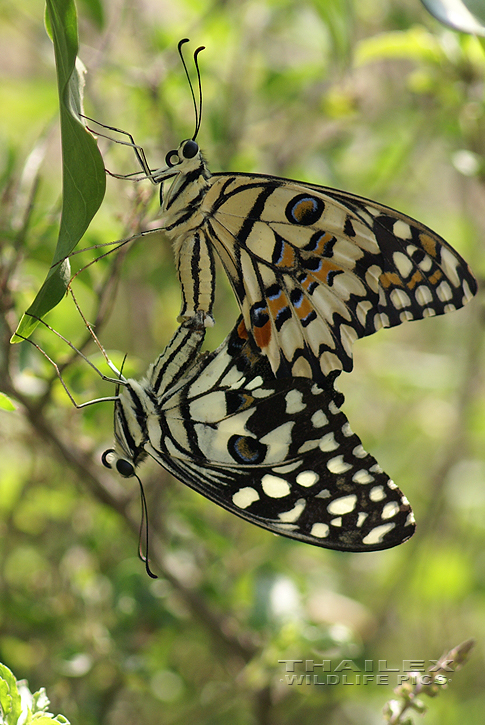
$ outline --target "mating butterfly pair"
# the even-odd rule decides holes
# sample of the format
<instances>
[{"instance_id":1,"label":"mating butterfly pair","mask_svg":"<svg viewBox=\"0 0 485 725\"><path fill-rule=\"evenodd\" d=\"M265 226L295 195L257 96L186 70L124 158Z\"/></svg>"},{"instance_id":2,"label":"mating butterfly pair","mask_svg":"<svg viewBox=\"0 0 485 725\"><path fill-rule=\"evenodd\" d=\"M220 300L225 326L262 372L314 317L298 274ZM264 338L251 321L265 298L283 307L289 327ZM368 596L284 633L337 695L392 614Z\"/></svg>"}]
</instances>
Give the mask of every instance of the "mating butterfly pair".
<instances>
[{"instance_id":1,"label":"mating butterfly pair","mask_svg":"<svg viewBox=\"0 0 485 725\"><path fill-rule=\"evenodd\" d=\"M160 185L161 228L172 241L182 292L181 325L169 346L140 383L128 380L115 405L115 450L106 453L103 461L128 476L146 455L153 457L180 480L239 516L280 534L325 547L352 551L377 550L397 545L411 536L415 527L408 502L361 445L340 409L343 398L332 386L339 372L352 370L352 343L357 339L402 322L446 313L464 306L476 292L476 282L464 259L437 234L412 218L370 200L333 189L270 176L233 173L211 174L195 139L200 125L200 105L194 136L166 155L166 166L151 172L142 149L129 137L146 178ZM220 258L241 308L242 318L219 349L204 358L198 355L205 327L213 324L212 312L215 286L214 253Z\"/></svg>"}]
</instances>

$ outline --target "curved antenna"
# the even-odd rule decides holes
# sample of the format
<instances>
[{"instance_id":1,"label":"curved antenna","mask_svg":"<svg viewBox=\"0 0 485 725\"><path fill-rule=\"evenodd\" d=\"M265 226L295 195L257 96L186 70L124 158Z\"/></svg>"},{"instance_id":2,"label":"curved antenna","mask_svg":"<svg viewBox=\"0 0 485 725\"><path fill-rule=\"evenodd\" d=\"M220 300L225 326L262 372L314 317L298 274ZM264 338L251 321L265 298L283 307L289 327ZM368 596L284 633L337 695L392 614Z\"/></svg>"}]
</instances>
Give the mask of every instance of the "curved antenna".
<instances>
[{"instance_id":1,"label":"curved antenna","mask_svg":"<svg viewBox=\"0 0 485 725\"><path fill-rule=\"evenodd\" d=\"M159 578L151 570L149 562L149 530L148 507L142 482L136 473L133 473L139 484L141 500L141 516L139 532L138 553L140 560L144 562L146 571L149 577L155 579ZM144 553L142 542L143 538L145 539L144 543L145 551ZM143 537L143 532L146 535Z\"/></svg>"},{"instance_id":2,"label":"curved antenna","mask_svg":"<svg viewBox=\"0 0 485 725\"><path fill-rule=\"evenodd\" d=\"M197 74L198 83L199 91L199 109L198 122L196 123L196 127L195 132L192 138L195 141L199 131L201 125L202 113L202 90L201 77L199 65L198 60L198 56L201 51L205 49L205 46L200 46L195 50L194 55L194 63L196 68Z\"/></svg>"},{"instance_id":3,"label":"curved antenna","mask_svg":"<svg viewBox=\"0 0 485 725\"><path fill-rule=\"evenodd\" d=\"M202 101L202 91L200 71L197 58L199 53L205 48L201 46L194 51L194 63L196 67L199 90L199 107L198 107L193 87L185 60L182 51L182 46L189 41L188 37L184 39L180 40L177 47L186 75L192 97L194 107L195 119L195 130L192 138L195 142L201 123Z\"/></svg>"}]
</instances>

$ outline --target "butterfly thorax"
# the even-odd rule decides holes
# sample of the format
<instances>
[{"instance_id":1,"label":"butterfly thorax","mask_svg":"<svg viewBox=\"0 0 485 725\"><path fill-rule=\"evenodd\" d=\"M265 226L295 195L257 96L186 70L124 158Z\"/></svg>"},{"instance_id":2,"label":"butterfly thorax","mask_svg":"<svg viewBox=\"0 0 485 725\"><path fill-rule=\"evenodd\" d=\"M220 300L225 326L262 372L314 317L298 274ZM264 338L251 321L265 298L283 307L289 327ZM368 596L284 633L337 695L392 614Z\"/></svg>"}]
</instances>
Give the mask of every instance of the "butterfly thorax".
<instances>
[{"instance_id":1,"label":"butterfly thorax","mask_svg":"<svg viewBox=\"0 0 485 725\"><path fill-rule=\"evenodd\" d=\"M202 314L204 327L213 326L212 308L214 301L215 278L214 254L204 226L211 209L204 208L204 200L211 185L211 175L203 156L195 142L190 140L182 143L176 151L170 152L167 156L167 168L153 174L154 179L163 185L165 180L174 179L166 192L161 188L161 199L162 227L173 244L176 266L182 290L182 306L178 321L195 320L198 314Z\"/></svg>"},{"instance_id":2,"label":"butterfly thorax","mask_svg":"<svg viewBox=\"0 0 485 725\"><path fill-rule=\"evenodd\" d=\"M129 461L135 469L147 456L146 445L152 438L158 446L163 436L164 415L162 410L163 404L173 396L180 386L180 379L185 378L200 356L200 349L206 332L202 326L198 329L189 326L181 325L177 330L164 351L148 369L146 375L139 381L129 378L120 391L115 407L115 418L114 427L115 447L111 450L114 466L118 460Z\"/></svg>"},{"instance_id":3,"label":"butterfly thorax","mask_svg":"<svg viewBox=\"0 0 485 725\"><path fill-rule=\"evenodd\" d=\"M210 180L211 174L200 151L194 158L184 159L175 166L176 174L171 186L161 196L162 225L167 234L174 244L175 255L177 255L184 239L203 224L205 217L201 207L205 195L210 186Z\"/></svg>"}]
</instances>

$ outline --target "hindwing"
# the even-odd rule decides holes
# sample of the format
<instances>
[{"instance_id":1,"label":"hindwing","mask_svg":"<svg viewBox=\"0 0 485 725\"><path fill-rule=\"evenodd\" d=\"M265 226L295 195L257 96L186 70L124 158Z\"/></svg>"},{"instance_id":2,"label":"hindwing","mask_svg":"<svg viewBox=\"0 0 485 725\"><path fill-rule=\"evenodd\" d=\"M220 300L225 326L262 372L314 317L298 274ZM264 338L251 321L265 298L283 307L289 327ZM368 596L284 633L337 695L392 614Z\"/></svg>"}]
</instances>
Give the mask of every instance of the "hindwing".
<instances>
[{"instance_id":1,"label":"hindwing","mask_svg":"<svg viewBox=\"0 0 485 725\"><path fill-rule=\"evenodd\" d=\"M414 523L411 508L400 491L363 447L360 440L351 430L346 417L340 409L344 398L333 386L334 375L327 378L322 387L305 378L277 379L241 320L219 349L190 363L175 385L156 386L160 377L156 363L142 382L129 381L116 404L115 417L116 457L136 464L146 455L153 458L182 482L231 512L270 531L314 545L345 551L370 551L388 548L401 543L414 533Z\"/></svg>"}]
</instances>

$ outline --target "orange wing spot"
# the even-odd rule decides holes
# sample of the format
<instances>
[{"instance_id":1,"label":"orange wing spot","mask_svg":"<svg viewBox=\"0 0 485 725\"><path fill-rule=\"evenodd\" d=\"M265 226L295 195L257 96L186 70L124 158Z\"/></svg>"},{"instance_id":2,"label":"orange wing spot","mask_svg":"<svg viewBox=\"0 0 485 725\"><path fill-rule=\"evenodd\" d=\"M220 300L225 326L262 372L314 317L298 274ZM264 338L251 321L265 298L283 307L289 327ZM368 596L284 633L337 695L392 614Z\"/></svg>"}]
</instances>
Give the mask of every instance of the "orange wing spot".
<instances>
[{"instance_id":1,"label":"orange wing spot","mask_svg":"<svg viewBox=\"0 0 485 725\"><path fill-rule=\"evenodd\" d=\"M318 239L318 244L313 251L311 252L317 256L323 255L326 243L333 239L333 235L327 232L326 232Z\"/></svg>"},{"instance_id":2,"label":"orange wing spot","mask_svg":"<svg viewBox=\"0 0 485 725\"><path fill-rule=\"evenodd\" d=\"M296 257L294 249L288 244L284 243L283 248L283 252L280 259L277 264L278 267L293 268L296 266Z\"/></svg>"},{"instance_id":3,"label":"orange wing spot","mask_svg":"<svg viewBox=\"0 0 485 725\"><path fill-rule=\"evenodd\" d=\"M419 270L416 270L416 271L409 281L406 283L408 288L412 290L413 289L414 289L416 285L424 279L423 275L422 274Z\"/></svg>"},{"instance_id":4,"label":"orange wing spot","mask_svg":"<svg viewBox=\"0 0 485 725\"><path fill-rule=\"evenodd\" d=\"M280 289L278 295L266 299L271 317L274 319L277 317L281 310L288 307L288 299L282 290Z\"/></svg>"},{"instance_id":5,"label":"orange wing spot","mask_svg":"<svg viewBox=\"0 0 485 725\"><path fill-rule=\"evenodd\" d=\"M248 339L248 332L243 319L241 319L241 321L237 329L237 334L240 338L245 340Z\"/></svg>"},{"instance_id":6,"label":"orange wing spot","mask_svg":"<svg viewBox=\"0 0 485 725\"><path fill-rule=\"evenodd\" d=\"M313 284L314 284L314 280L308 275L303 278L304 279L299 279L299 283L304 289L308 291L309 287Z\"/></svg>"},{"instance_id":7,"label":"orange wing spot","mask_svg":"<svg viewBox=\"0 0 485 725\"><path fill-rule=\"evenodd\" d=\"M328 261L322 261L322 263L319 270L312 270L311 273L312 276L328 284L328 276L330 272L337 271L341 272L342 270L340 267Z\"/></svg>"},{"instance_id":8,"label":"orange wing spot","mask_svg":"<svg viewBox=\"0 0 485 725\"><path fill-rule=\"evenodd\" d=\"M272 321L268 320L263 327L254 327L253 333L255 341L259 348L263 350L268 347L269 343L271 339L271 322Z\"/></svg>"},{"instance_id":9,"label":"orange wing spot","mask_svg":"<svg viewBox=\"0 0 485 725\"><path fill-rule=\"evenodd\" d=\"M306 319L309 314L313 311L313 307L308 299L304 297L296 308L296 312L299 318L303 320Z\"/></svg>"},{"instance_id":10,"label":"orange wing spot","mask_svg":"<svg viewBox=\"0 0 485 725\"><path fill-rule=\"evenodd\" d=\"M403 286L403 282L399 276L395 273L386 272L381 274L379 278L381 285L386 289L392 286Z\"/></svg>"},{"instance_id":11,"label":"orange wing spot","mask_svg":"<svg viewBox=\"0 0 485 725\"><path fill-rule=\"evenodd\" d=\"M431 284L436 284L443 276L443 274L440 269L437 269L428 279Z\"/></svg>"},{"instance_id":12,"label":"orange wing spot","mask_svg":"<svg viewBox=\"0 0 485 725\"><path fill-rule=\"evenodd\" d=\"M420 241L424 249L430 256L434 258L436 257L437 247L436 240L435 240L427 234L423 233L419 235Z\"/></svg>"}]
</instances>

